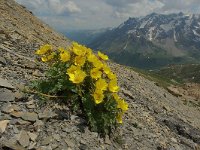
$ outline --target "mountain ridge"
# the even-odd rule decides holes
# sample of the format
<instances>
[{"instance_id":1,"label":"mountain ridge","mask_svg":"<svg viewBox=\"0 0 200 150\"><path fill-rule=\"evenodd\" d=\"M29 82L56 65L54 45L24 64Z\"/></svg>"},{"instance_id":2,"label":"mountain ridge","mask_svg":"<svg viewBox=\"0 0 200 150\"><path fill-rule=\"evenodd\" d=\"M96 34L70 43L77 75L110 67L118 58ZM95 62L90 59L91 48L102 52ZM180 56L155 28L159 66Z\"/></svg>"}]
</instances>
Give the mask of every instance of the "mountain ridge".
<instances>
[{"instance_id":1,"label":"mountain ridge","mask_svg":"<svg viewBox=\"0 0 200 150\"><path fill-rule=\"evenodd\" d=\"M200 46L200 15L186 15L182 13L176 14L168 14L168 15L152 13L152 14L139 18L130 18L123 23L109 31L98 37L91 43L87 45L90 47L96 49L101 49L117 62L122 64L144 68L154 68L166 66L166 65L176 63L174 64L187 63L199 63L200 51L199 52Z\"/></svg>"}]
</instances>

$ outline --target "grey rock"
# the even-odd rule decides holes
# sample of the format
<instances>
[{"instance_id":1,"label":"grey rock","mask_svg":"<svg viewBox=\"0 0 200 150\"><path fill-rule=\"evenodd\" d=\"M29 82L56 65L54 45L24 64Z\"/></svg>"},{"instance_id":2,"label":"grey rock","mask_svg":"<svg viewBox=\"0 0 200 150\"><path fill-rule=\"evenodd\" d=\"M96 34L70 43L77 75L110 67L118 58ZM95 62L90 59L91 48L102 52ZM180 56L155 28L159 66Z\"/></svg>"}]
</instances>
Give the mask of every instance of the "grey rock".
<instances>
[{"instance_id":1,"label":"grey rock","mask_svg":"<svg viewBox=\"0 0 200 150\"><path fill-rule=\"evenodd\" d=\"M34 141L37 139L38 135L34 133L28 132L28 134L31 140Z\"/></svg>"},{"instance_id":2,"label":"grey rock","mask_svg":"<svg viewBox=\"0 0 200 150\"><path fill-rule=\"evenodd\" d=\"M4 57L0 57L0 64L6 65L6 63L7 63L5 58Z\"/></svg>"},{"instance_id":3,"label":"grey rock","mask_svg":"<svg viewBox=\"0 0 200 150\"><path fill-rule=\"evenodd\" d=\"M1 120L0 123L0 133L4 133L8 124L10 121L11 120Z\"/></svg>"},{"instance_id":4,"label":"grey rock","mask_svg":"<svg viewBox=\"0 0 200 150\"><path fill-rule=\"evenodd\" d=\"M27 125L32 124L28 121L22 120L23 119L18 119L17 122L17 124L22 125Z\"/></svg>"},{"instance_id":5,"label":"grey rock","mask_svg":"<svg viewBox=\"0 0 200 150\"><path fill-rule=\"evenodd\" d=\"M24 93L18 91L14 93L16 100L21 100L25 97Z\"/></svg>"},{"instance_id":6,"label":"grey rock","mask_svg":"<svg viewBox=\"0 0 200 150\"><path fill-rule=\"evenodd\" d=\"M11 103L9 102L5 104L1 107L2 112L6 113L10 113L14 111L14 110Z\"/></svg>"},{"instance_id":7,"label":"grey rock","mask_svg":"<svg viewBox=\"0 0 200 150\"><path fill-rule=\"evenodd\" d=\"M61 139L60 135L58 134L54 134L53 137L55 140L60 141Z\"/></svg>"},{"instance_id":8,"label":"grey rock","mask_svg":"<svg viewBox=\"0 0 200 150\"><path fill-rule=\"evenodd\" d=\"M69 139L65 139L66 144L70 147L72 148L76 145Z\"/></svg>"},{"instance_id":9,"label":"grey rock","mask_svg":"<svg viewBox=\"0 0 200 150\"><path fill-rule=\"evenodd\" d=\"M15 89L15 87L11 85L8 81L2 78L0 78L0 87L4 87L10 89Z\"/></svg>"},{"instance_id":10,"label":"grey rock","mask_svg":"<svg viewBox=\"0 0 200 150\"><path fill-rule=\"evenodd\" d=\"M40 77L44 76L39 70L35 70L32 74L33 76Z\"/></svg>"},{"instance_id":11,"label":"grey rock","mask_svg":"<svg viewBox=\"0 0 200 150\"><path fill-rule=\"evenodd\" d=\"M44 122L40 120L36 120L36 122L34 124L35 127L39 127L44 125Z\"/></svg>"},{"instance_id":12,"label":"grey rock","mask_svg":"<svg viewBox=\"0 0 200 150\"><path fill-rule=\"evenodd\" d=\"M27 105L26 107L29 109L34 109L36 107L35 104L31 104L33 105Z\"/></svg>"},{"instance_id":13,"label":"grey rock","mask_svg":"<svg viewBox=\"0 0 200 150\"><path fill-rule=\"evenodd\" d=\"M105 143L111 145L112 144L110 140L108 135L106 135L105 139Z\"/></svg>"},{"instance_id":14,"label":"grey rock","mask_svg":"<svg viewBox=\"0 0 200 150\"><path fill-rule=\"evenodd\" d=\"M18 140L20 144L24 147L30 146L28 145L30 144L29 137L26 131L22 130L19 135L19 139Z\"/></svg>"},{"instance_id":15,"label":"grey rock","mask_svg":"<svg viewBox=\"0 0 200 150\"><path fill-rule=\"evenodd\" d=\"M7 113L11 113L11 112L20 110L20 107L17 105L12 105L9 101L8 103L4 104L1 109L2 109L2 112Z\"/></svg>"},{"instance_id":16,"label":"grey rock","mask_svg":"<svg viewBox=\"0 0 200 150\"><path fill-rule=\"evenodd\" d=\"M9 114L13 117L20 118L23 114L23 112L17 111L13 111L15 112L12 112Z\"/></svg>"},{"instance_id":17,"label":"grey rock","mask_svg":"<svg viewBox=\"0 0 200 150\"><path fill-rule=\"evenodd\" d=\"M36 113L32 112L24 112L21 117L23 119L27 121L32 121L33 122L37 120L38 119L38 115Z\"/></svg>"},{"instance_id":18,"label":"grey rock","mask_svg":"<svg viewBox=\"0 0 200 150\"><path fill-rule=\"evenodd\" d=\"M74 120L78 118L79 117L75 115L71 115L70 118L72 120Z\"/></svg>"},{"instance_id":19,"label":"grey rock","mask_svg":"<svg viewBox=\"0 0 200 150\"><path fill-rule=\"evenodd\" d=\"M46 145L50 144L53 140L52 136L47 136L49 137L44 138L42 142L41 141L41 145Z\"/></svg>"},{"instance_id":20,"label":"grey rock","mask_svg":"<svg viewBox=\"0 0 200 150\"><path fill-rule=\"evenodd\" d=\"M43 111L45 112L41 113L38 114L40 120L41 119L46 119L55 117L57 115L53 112L51 111Z\"/></svg>"},{"instance_id":21,"label":"grey rock","mask_svg":"<svg viewBox=\"0 0 200 150\"><path fill-rule=\"evenodd\" d=\"M9 90L4 88L5 89L0 89L0 101L5 102L11 102L15 100L15 97L12 91Z\"/></svg>"},{"instance_id":22,"label":"grey rock","mask_svg":"<svg viewBox=\"0 0 200 150\"><path fill-rule=\"evenodd\" d=\"M12 141L7 139L4 139L0 141L0 149L1 147L1 146L5 148L5 149L18 150L25 150L25 148L24 148L18 144Z\"/></svg>"},{"instance_id":23,"label":"grey rock","mask_svg":"<svg viewBox=\"0 0 200 150\"><path fill-rule=\"evenodd\" d=\"M125 96L131 99L134 99L134 97L132 93L130 93L132 92L123 88L121 88L122 92L124 95Z\"/></svg>"},{"instance_id":24,"label":"grey rock","mask_svg":"<svg viewBox=\"0 0 200 150\"><path fill-rule=\"evenodd\" d=\"M28 148L28 149L32 150L30 149L34 149L37 143L35 142L31 142Z\"/></svg>"},{"instance_id":25,"label":"grey rock","mask_svg":"<svg viewBox=\"0 0 200 150\"><path fill-rule=\"evenodd\" d=\"M19 131L17 127L15 126L13 126L13 130L15 134L19 134Z\"/></svg>"}]
</instances>

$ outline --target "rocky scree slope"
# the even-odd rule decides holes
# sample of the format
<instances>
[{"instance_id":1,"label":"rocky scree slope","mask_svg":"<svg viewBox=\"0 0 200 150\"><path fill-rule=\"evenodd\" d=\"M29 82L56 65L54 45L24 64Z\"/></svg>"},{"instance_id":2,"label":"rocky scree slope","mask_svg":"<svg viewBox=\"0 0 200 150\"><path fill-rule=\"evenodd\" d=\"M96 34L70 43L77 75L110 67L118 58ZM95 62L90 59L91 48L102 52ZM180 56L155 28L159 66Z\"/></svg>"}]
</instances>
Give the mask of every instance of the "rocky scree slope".
<instances>
[{"instance_id":1,"label":"rocky scree slope","mask_svg":"<svg viewBox=\"0 0 200 150\"><path fill-rule=\"evenodd\" d=\"M153 68L165 66L168 64L175 64L184 63L188 62L199 63L200 51L200 15L195 14L187 15L182 13L174 14L168 14L168 15L152 13L144 17L138 18L130 18L126 21L117 27L110 30L98 37L89 44L87 45L95 49L102 49L114 59L118 62L126 65L135 66L143 68Z\"/></svg>"},{"instance_id":2,"label":"rocky scree slope","mask_svg":"<svg viewBox=\"0 0 200 150\"><path fill-rule=\"evenodd\" d=\"M144 78L139 74L124 66L112 63L110 63L111 68L117 73L119 80L119 84L121 88L120 95L129 102L129 110L124 119L124 124L119 130L120 135L115 138L110 137L102 138L96 133L89 131L85 120L75 114L70 114L69 107L50 101L48 105L43 106L39 105L41 101L33 94L24 93L23 89L33 80L44 77L45 66L34 61L34 50L47 39L49 43L65 45L69 41L60 36L37 19L23 7L11 0L0 0L0 10L4 10L0 16L1 24L9 20L15 20L18 25L25 15L28 19L32 18L34 22L25 21L21 24L27 27L32 26L27 33L32 33L30 34L25 33L17 39L11 36L15 30L22 34L25 29L12 25L9 29L1 28L0 41L0 149L11 149L15 150L34 149L40 150L81 149L123 149L146 150L150 149L167 150L185 150L200 149L200 111L199 107L192 107L184 104L181 99L170 94L165 89L158 87L155 83ZM39 29L37 24L39 24L52 32L52 34L47 34L41 31L37 38L29 39L28 37L35 35L33 30ZM15 14L21 13L21 17L18 21L14 19ZM10 16L3 13L5 11L9 12L15 10L14 14ZM59 38L55 40L51 38L54 34ZM11 25L14 22L10 21Z\"/></svg>"}]
</instances>

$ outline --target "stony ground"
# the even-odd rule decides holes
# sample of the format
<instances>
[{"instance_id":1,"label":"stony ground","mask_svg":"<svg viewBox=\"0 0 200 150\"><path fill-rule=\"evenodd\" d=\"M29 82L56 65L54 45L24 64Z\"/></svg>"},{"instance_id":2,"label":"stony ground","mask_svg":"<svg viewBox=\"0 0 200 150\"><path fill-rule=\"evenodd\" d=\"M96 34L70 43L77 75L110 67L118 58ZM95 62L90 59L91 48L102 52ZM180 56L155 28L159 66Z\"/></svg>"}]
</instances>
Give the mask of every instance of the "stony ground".
<instances>
[{"instance_id":1,"label":"stony ground","mask_svg":"<svg viewBox=\"0 0 200 150\"><path fill-rule=\"evenodd\" d=\"M43 77L45 67L35 61L34 50L38 48L40 44L45 43L45 38L56 45L60 42L64 45L68 45L68 40L63 39L60 35L51 30L48 26L44 25L32 16L32 14L11 0L0 0L0 7L1 14L0 31L0 149L7 150L5 149L18 150L28 149L45 150L58 150L83 149L100 150L104 149L113 150L119 149L142 150L191 150L200 150L200 107L196 105L192 105L187 103L176 94L173 95L161 87L157 86L158 84L144 78L129 68L112 63L110 63L111 68L117 73L121 89L120 94L129 104L129 109L125 116L123 126L120 127L119 134L112 137L101 138L98 134L89 130L84 119L75 114L71 114L68 107L50 101L48 105L41 105L41 100L34 94L24 92L24 88L33 80ZM18 11L22 18L32 18L34 25L28 29L30 34L26 34L20 27L13 25L13 15L6 16L5 9L9 15L15 9L15 15ZM27 26L25 21L20 23L16 16L14 20L22 25ZM35 35L34 29L40 30L37 37L27 35ZM12 36L15 31L19 32L22 36ZM50 31L47 35L41 28ZM10 26L6 26L5 21L10 22ZM58 38L51 40L55 35ZM190 102L190 97L186 100Z\"/></svg>"}]
</instances>

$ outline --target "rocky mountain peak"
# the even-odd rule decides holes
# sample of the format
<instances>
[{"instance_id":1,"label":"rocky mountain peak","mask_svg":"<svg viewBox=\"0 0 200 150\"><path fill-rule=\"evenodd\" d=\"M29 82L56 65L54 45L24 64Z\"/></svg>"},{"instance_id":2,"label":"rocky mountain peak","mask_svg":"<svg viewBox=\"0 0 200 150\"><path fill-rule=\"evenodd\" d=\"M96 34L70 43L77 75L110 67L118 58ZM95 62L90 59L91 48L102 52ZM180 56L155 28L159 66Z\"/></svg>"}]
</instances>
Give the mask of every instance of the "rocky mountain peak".
<instances>
[{"instance_id":1,"label":"rocky mountain peak","mask_svg":"<svg viewBox=\"0 0 200 150\"><path fill-rule=\"evenodd\" d=\"M165 14L161 14L153 13L146 16L138 18L130 18L119 26L115 28L111 31L104 34L98 37L89 44L89 46L95 49L107 49L106 53L110 55L113 59L120 63L127 65L140 67L145 68L154 68L167 65L171 63L177 64L184 63L199 63L200 51L200 14L192 14L188 15L181 13Z\"/></svg>"}]
</instances>

